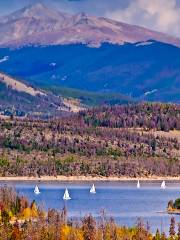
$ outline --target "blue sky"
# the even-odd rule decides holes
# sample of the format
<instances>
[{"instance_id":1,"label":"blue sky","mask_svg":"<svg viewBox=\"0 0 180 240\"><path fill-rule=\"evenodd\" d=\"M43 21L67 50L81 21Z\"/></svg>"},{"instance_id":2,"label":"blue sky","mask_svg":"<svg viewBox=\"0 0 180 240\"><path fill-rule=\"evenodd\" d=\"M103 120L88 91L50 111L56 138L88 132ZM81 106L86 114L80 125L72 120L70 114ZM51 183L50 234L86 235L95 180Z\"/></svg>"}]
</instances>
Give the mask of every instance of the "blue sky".
<instances>
[{"instance_id":1,"label":"blue sky","mask_svg":"<svg viewBox=\"0 0 180 240\"><path fill-rule=\"evenodd\" d=\"M33 0L0 0L0 15L4 15L9 13L15 10L23 7L29 4L40 2L56 8L62 11L70 12L75 13L82 11L92 15L102 16L125 22L132 24L143 26L148 28L167 33L175 36L180 37L180 0L39 0L41 1Z\"/></svg>"}]
</instances>

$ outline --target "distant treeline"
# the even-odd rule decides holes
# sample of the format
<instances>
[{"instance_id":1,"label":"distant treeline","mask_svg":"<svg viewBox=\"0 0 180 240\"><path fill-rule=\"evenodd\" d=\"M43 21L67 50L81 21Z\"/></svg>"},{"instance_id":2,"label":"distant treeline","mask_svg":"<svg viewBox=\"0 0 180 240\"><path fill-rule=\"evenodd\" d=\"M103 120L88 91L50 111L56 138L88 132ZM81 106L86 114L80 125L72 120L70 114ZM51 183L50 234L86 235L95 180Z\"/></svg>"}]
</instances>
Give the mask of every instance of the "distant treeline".
<instances>
[{"instance_id":1,"label":"distant treeline","mask_svg":"<svg viewBox=\"0 0 180 240\"><path fill-rule=\"evenodd\" d=\"M99 126L113 128L140 128L155 129L163 131L167 131L176 129L180 131L180 105L158 104L145 103L143 104L120 105L109 107L104 106L87 110L87 111L81 113L86 123L90 126Z\"/></svg>"},{"instance_id":2,"label":"distant treeline","mask_svg":"<svg viewBox=\"0 0 180 240\"><path fill-rule=\"evenodd\" d=\"M139 104L126 106L102 107L88 110L66 117L46 121L26 119L22 120L14 119L0 121L0 173L2 176L33 175L51 175L55 176L60 175L83 175L106 176L125 176L134 177L156 175L161 176L165 175L178 176L180 172L180 144L176 138L170 137L166 137L161 134L157 134L157 130L165 131L172 130L178 130L180 126L180 107L175 105L153 104Z\"/></svg>"}]
</instances>

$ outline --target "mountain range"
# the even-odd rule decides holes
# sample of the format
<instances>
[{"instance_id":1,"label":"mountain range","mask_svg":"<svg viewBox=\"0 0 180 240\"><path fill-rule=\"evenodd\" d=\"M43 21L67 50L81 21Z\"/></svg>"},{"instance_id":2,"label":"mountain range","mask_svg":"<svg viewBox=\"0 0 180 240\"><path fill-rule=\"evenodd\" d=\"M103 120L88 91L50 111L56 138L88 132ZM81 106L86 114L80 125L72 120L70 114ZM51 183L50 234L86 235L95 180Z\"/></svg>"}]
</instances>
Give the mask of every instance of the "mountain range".
<instances>
[{"instance_id":1,"label":"mountain range","mask_svg":"<svg viewBox=\"0 0 180 240\"><path fill-rule=\"evenodd\" d=\"M133 43L141 41L146 41L151 39L180 46L180 39L158 32L116 21L102 17L89 16L85 13L80 13L76 15L69 14L52 9L40 3L38 3L24 8L0 19L0 44L8 46L20 46L30 44L51 45L77 43L83 43L94 46L99 46L102 42L107 42L115 44L122 44L126 42Z\"/></svg>"},{"instance_id":2,"label":"mountain range","mask_svg":"<svg viewBox=\"0 0 180 240\"><path fill-rule=\"evenodd\" d=\"M144 28L119 22L102 17L90 16L85 13L81 13L74 15L58 11L51 8L40 3L28 6L9 15L0 18L0 71L19 79L24 79L28 84L51 91L57 95L63 95L64 89L69 97L76 95L82 101L88 102L95 95L101 98L104 93L103 98L111 93L110 102L113 98L113 103L128 101L131 97L139 101L143 100L154 101L171 102L180 103L180 39L161 33ZM117 96L118 101L113 97ZM124 99L124 95L129 96Z\"/></svg>"}]
</instances>

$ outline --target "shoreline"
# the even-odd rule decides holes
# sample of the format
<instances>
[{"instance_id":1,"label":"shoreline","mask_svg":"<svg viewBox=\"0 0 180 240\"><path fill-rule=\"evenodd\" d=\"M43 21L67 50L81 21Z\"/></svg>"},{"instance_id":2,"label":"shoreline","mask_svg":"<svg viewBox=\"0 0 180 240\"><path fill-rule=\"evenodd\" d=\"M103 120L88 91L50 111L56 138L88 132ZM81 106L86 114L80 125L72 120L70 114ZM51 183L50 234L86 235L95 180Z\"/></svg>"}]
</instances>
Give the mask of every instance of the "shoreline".
<instances>
[{"instance_id":1,"label":"shoreline","mask_svg":"<svg viewBox=\"0 0 180 240\"><path fill-rule=\"evenodd\" d=\"M47 182L47 181L51 182L58 181L80 181L84 182L89 181L123 181L121 182L127 181L131 182L132 181L138 181L136 180L145 181L160 181L164 180L169 181L180 181L180 175L177 177L166 176L164 177L157 176L141 177L137 178L125 177L101 177L95 176L97 177L89 176L56 176L58 177L50 176L43 176L39 178L40 177L29 177L25 176L13 177L0 177L0 182L9 181L42 181Z\"/></svg>"}]
</instances>

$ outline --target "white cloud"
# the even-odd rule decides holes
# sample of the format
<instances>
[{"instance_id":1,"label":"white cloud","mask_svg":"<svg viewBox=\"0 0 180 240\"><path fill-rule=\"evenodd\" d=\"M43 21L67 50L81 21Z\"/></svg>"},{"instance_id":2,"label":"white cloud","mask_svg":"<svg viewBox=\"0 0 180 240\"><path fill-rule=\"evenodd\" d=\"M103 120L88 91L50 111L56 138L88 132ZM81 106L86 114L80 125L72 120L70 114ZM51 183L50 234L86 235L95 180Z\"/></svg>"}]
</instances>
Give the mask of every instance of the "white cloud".
<instances>
[{"instance_id":1,"label":"white cloud","mask_svg":"<svg viewBox=\"0 0 180 240\"><path fill-rule=\"evenodd\" d=\"M178 37L180 37L180 7L177 6L177 4L176 0L133 0L126 8L122 9L117 6L117 10L113 11L107 11L106 14L107 17L132 24L138 25L150 28L158 31L163 32L174 35Z\"/></svg>"}]
</instances>

